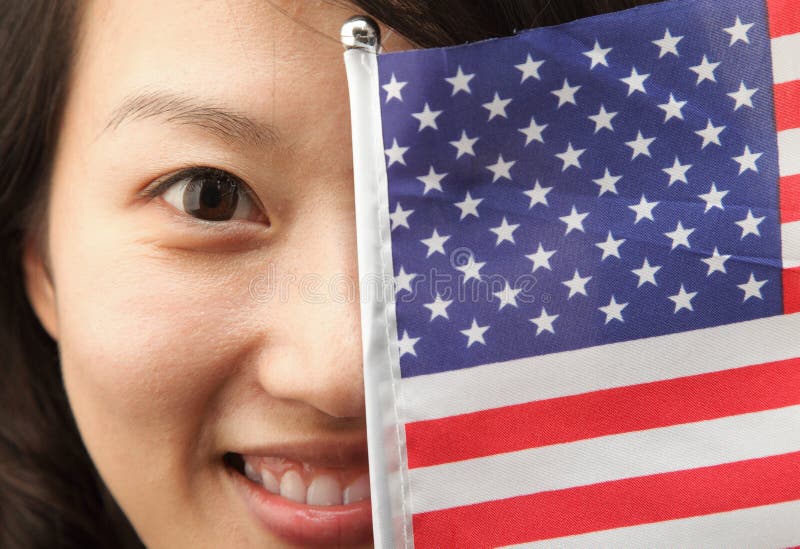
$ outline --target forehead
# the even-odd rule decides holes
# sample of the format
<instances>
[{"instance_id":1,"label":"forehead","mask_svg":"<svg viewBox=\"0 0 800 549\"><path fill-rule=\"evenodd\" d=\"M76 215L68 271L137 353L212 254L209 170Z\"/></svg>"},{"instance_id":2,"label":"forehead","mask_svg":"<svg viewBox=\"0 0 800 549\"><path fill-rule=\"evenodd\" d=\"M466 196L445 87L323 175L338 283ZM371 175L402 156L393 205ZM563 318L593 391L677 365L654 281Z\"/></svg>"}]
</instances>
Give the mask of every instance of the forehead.
<instances>
[{"instance_id":1,"label":"forehead","mask_svg":"<svg viewBox=\"0 0 800 549\"><path fill-rule=\"evenodd\" d=\"M265 124L279 125L281 113L294 112L294 117L305 112L310 117L327 102L346 102L341 46L338 40L339 26L353 12L347 4L325 1L219 0L139 0L91 1L84 12L73 89L90 104L95 129L100 129L125 99L144 90L157 89L192 94L215 100L222 106L233 106L239 111L260 113Z\"/></svg>"}]
</instances>

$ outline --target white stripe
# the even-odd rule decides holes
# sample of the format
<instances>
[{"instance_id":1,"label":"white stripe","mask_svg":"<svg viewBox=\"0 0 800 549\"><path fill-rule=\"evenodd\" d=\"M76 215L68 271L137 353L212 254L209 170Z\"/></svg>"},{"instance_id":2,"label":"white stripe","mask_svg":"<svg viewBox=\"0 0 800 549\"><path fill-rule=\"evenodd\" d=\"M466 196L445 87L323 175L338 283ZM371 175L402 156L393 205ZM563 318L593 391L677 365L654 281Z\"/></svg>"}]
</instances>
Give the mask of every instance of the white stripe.
<instances>
[{"instance_id":1,"label":"white stripe","mask_svg":"<svg viewBox=\"0 0 800 549\"><path fill-rule=\"evenodd\" d=\"M787 453L800 450L800 405L647 430L624 433L409 470L412 514L489 501L634 477L708 466Z\"/></svg>"},{"instance_id":2,"label":"white stripe","mask_svg":"<svg viewBox=\"0 0 800 549\"><path fill-rule=\"evenodd\" d=\"M783 268L791 268L800 266L800 221L796 221L789 223L781 224L782 253Z\"/></svg>"},{"instance_id":3,"label":"white stripe","mask_svg":"<svg viewBox=\"0 0 800 549\"><path fill-rule=\"evenodd\" d=\"M772 39L771 44L773 79L774 83L781 83L790 81L800 79L800 50L800 34L791 34Z\"/></svg>"},{"instance_id":4,"label":"white stripe","mask_svg":"<svg viewBox=\"0 0 800 549\"><path fill-rule=\"evenodd\" d=\"M694 375L800 356L800 314L777 316L729 325L630 341L479 366L453 371L407 378L400 381L399 416L404 422L437 418L598 390Z\"/></svg>"},{"instance_id":5,"label":"white stripe","mask_svg":"<svg viewBox=\"0 0 800 549\"><path fill-rule=\"evenodd\" d=\"M729 549L735 547L790 547L800 544L800 529L797 524L800 513L800 500L681 519L672 520L551 539L544 541L508 546L504 549L551 549L568 547L573 549L588 548L596 549L625 547L630 549L645 548L675 548Z\"/></svg>"},{"instance_id":6,"label":"white stripe","mask_svg":"<svg viewBox=\"0 0 800 549\"><path fill-rule=\"evenodd\" d=\"M800 129L791 129L778 132L777 136L778 142L779 170L780 176L788 176L800 174ZM798 52L798 58L800 58L800 52Z\"/></svg>"}]
</instances>

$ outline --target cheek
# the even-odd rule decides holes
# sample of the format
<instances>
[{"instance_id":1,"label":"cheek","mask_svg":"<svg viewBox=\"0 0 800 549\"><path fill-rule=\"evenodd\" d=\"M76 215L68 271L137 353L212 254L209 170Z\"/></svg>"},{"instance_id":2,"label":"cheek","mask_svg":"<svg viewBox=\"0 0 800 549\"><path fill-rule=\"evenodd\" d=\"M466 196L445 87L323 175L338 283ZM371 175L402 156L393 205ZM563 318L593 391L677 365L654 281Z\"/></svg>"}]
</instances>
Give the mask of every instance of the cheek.
<instances>
[{"instance_id":1,"label":"cheek","mask_svg":"<svg viewBox=\"0 0 800 549\"><path fill-rule=\"evenodd\" d=\"M190 265L170 254L146 253L136 245L103 246L101 242L74 260L61 256L56 275L60 328L59 341L64 378L71 404L90 453L100 466L111 463L121 475L128 468L152 463L154 475L162 467L179 468L191 465L190 460L206 453L191 453L203 442L204 428L213 423L215 396L225 387L234 369L258 341L259 332L245 329L248 303L248 275L221 268L217 271Z\"/></svg>"},{"instance_id":2,"label":"cheek","mask_svg":"<svg viewBox=\"0 0 800 549\"><path fill-rule=\"evenodd\" d=\"M141 532L163 532L163 515L168 512L178 524L190 521L190 517L208 515L197 507L216 480L212 475L219 456L213 453L216 419L222 394L233 376L233 370L255 346L259 332L245 329L247 283L234 276L204 274L207 270L182 266L181 262L119 246L114 251L97 249L79 261L60 263L56 279L61 330L59 343L64 380L72 409L87 448L104 481Z\"/></svg>"},{"instance_id":3,"label":"cheek","mask_svg":"<svg viewBox=\"0 0 800 549\"><path fill-rule=\"evenodd\" d=\"M91 398L109 414L130 420L158 418L162 422L176 422L187 414L174 415L181 409L190 412L202 405L230 373L231 366L237 363L235 355L243 349L245 332L235 329L237 312L242 310L235 293L247 295L247 284L230 283L224 275L206 277L189 269L170 269L162 262L132 254L121 262L101 254L89 262L63 266L61 279L57 281L61 330L61 343L66 377L85 387Z\"/></svg>"}]
</instances>

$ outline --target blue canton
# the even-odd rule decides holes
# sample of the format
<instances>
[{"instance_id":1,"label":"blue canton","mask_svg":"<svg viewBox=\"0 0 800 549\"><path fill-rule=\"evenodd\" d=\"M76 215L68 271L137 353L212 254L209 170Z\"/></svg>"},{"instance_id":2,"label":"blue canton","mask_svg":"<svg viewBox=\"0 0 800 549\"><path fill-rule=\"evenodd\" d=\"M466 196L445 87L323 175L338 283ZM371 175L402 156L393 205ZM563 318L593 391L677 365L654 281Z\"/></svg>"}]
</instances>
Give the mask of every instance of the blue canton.
<instances>
[{"instance_id":1,"label":"blue canton","mask_svg":"<svg viewBox=\"0 0 800 549\"><path fill-rule=\"evenodd\" d=\"M404 377L701 328L781 314L782 304L776 136L773 117L769 44L762 2L691 0L665 3L641 17L629 10L622 28L613 15L523 32L513 37L448 48L379 55L384 143L386 155L401 372Z\"/></svg>"}]
</instances>

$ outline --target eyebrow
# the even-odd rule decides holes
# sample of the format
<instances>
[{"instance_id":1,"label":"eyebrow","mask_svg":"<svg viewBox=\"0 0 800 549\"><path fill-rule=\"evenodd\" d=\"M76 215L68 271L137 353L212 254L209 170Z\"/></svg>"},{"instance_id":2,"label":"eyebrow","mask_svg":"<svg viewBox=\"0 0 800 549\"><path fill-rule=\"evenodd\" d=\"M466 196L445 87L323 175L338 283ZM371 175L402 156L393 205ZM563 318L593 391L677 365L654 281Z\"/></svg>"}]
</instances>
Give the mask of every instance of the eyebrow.
<instances>
[{"instance_id":1,"label":"eyebrow","mask_svg":"<svg viewBox=\"0 0 800 549\"><path fill-rule=\"evenodd\" d=\"M279 141L279 134L273 126L262 124L244 114L235 112L209 103L199 97L167 91L157 90L137 93L125 98L112 113L108 122L100 134L110 130L115 130L126 121L163 117L167 122L197 127L226 141L233 140L257 146L276 145Z\"/></svg>"}]
</instances>

